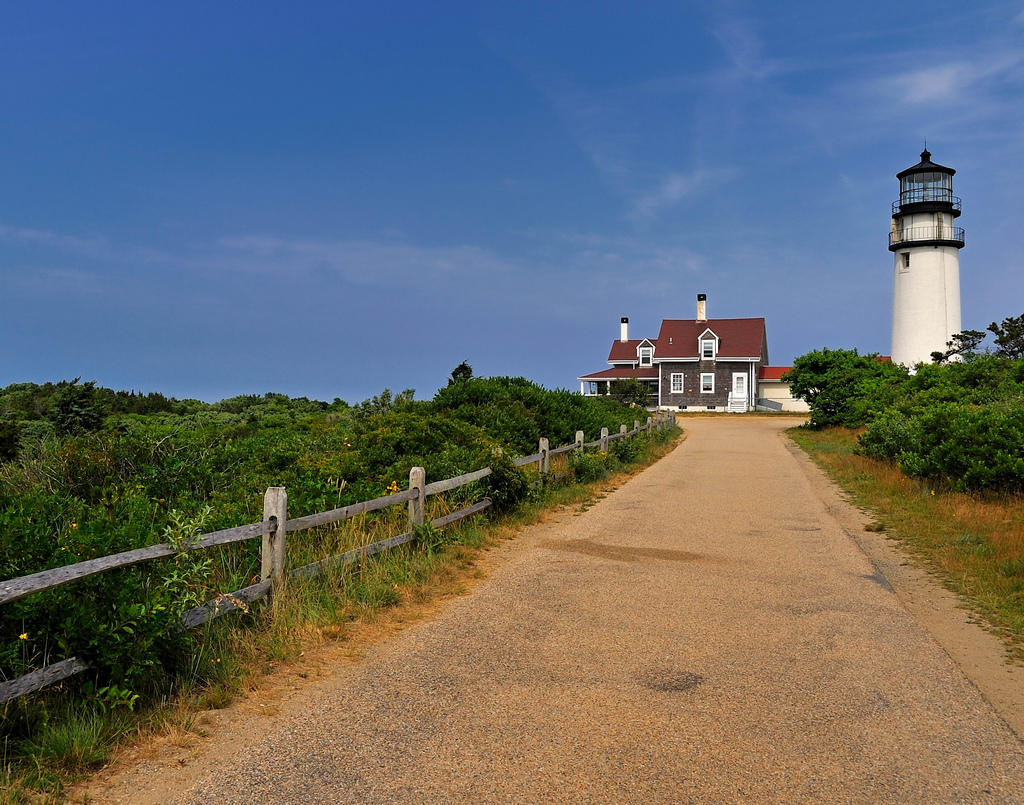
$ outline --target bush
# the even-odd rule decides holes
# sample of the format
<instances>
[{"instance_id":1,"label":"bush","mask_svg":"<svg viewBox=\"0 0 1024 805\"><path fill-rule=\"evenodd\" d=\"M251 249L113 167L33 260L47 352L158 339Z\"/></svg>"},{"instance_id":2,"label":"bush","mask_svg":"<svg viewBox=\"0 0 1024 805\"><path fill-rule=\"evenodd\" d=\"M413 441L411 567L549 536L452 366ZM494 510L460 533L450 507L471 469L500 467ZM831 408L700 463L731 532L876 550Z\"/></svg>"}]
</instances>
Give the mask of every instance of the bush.
<instances>
[{"instance_id":1,"label":"bush","mask_svg":"<svg viewBox=\"0 0 1024 805\"><path fill-rule=\"evenodd\" d=\"M569 454L568 464L574 480L581 483L591 482L607 476L610 470L608 459L608 454L598 452L582 451L574 451Z\"/></svg>"},{"instance_id":2,"label":"bush","mask_svg":"<svg viewBox=\"0 0 1024 805\"><path fill-rule=\"evenodd\" d=\"M635 415L610 400L586 398L563 390L551 391L521 378L460 378L429 401L414 401L410 390L394 395L387 391L353 408L273 394L239 396L215 404L99 389L93 383L22 384L0 389L0 448L9 459L0 463L0 576L8 579L164 541L183 542L198 528L209 531L261 520L263 493L268 486L287 486L290 515L296 517L380 496L393 484L405 489L411 466L424 466L429 482L492 466L490 477L450 493L452 504L462 507L489 495L496 511L509 511L530 492L526 474L512 462L516 455L536 452L539 436L548 436L553 447L572 442L578 429L593 439L604 426L613 432ZM93 664L96 685L116 685L150 693L165 691L179 669L197 668L194 655L202 646L174 627L182 611L217 592L244 587L261 569L257 539L210 552L192 553L102 574L8 604L0 612L0 673L7 679L74 655ZM635 458L636 440L616 440L612 456L569 457L582 480L600 477L619 461Z\"/></svg>"},{"instance_id":3,"label":"bush","mask_svg":"<svg viewBox=\"0 0 1024 805\"><path fill-rule=\"evenodd\" d=\"M69 383L62 383L51 399L46 415L58 433L71 436L79 435L98 429L102 423L103 412L97 398L95 382L90 381L80 385L77 378Z\"/></svg>"},{"instance_id":4,"label":"bush","mask_svg":"<svg viewBox=\"0 0 1024 805\"><path fill-rule=\"evenodd\" d=\"M492 469L492 473L484 480L484 487L486 494L492 501L492 505L497 512L506 512L511 510L529 495L529 482L523 469L515 466L511 457L502 451L492 450L487 462Z\"/></svg>"},{"instance_id":5,"label":"bush","mask_svg":"<svg viewBox=\"0 0 1024 805\"><path fill-rule=\"evenodd\" d=\"M791 383L791 393L805 400L811 408L810 426L816 428L834 426L858 427L869 421L888 407L897 396L899 386L907 374L906 370L874 355L860 356L856 350L815 350L796 359L791 370L782 377L783 381Z\"/></svg>"},{"instance_id":6,"label":"bush","mask_svg":"<svg viewBox=\"0 0 1024 805\"><path fill-rule=\"evenodd\" d=\"M635 437L626 436L611 443L609 447L611 453L620 463L630 463L635 461L639 458L641 451L638 446L638 443Z\"/></svg>"},{"instance_id":7,"label":"bush","mask_svg":"<svg viewBox=\"0 0 1024 805\"><path fill-rule=\"evenodd\" d=\"M4 422L0 421L0 462L9 461L17 457L20 446L21 429L17 422Z\"/></svg>"},{"instance_id":8,"label":"bush","mask_svg":"<svg viewBox=\"0 0 1024 805\"><path fill-rule=\"evenodd\" d=\"M1024 492L1024 407L993 404L986 406L964 406L946 402L909 416L894 410L876 420L860 438L861 448L866 455L894 460L907 475L941 481L960 491Z\"/></svg>"}]
</instances>

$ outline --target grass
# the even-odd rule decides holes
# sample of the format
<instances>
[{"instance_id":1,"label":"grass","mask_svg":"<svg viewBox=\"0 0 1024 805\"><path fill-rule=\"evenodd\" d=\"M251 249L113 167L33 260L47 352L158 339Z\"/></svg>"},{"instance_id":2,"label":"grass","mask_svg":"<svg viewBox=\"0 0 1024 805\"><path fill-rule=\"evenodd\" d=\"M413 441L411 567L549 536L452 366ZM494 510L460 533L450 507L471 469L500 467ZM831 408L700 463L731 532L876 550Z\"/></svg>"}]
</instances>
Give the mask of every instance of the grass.
<instances>
[{"instance_id":1,"label":"grass","mask_svg":"<svg viewBox=\"0 0 1024 805\"><path fill-rule=\"evenodd\" d=\"M340 647L349 657L358 657L364 648L428 614L447 598L463 594L487 574L480 568L481 559L498 544L559 511L582 511L672 450L678 440L678 430L650 443L637 437L637 460L588 483L552 482L544 484L512 513L492 519L479 516L458 522L442 532L427 527L416 543L379 554L349 568L337 567L312 579L288 579L270 600L213 621L197 634L192 666L182 671L172 696L133 713L122 707L81 709L81 699L59 690L40 693L7 705L6 719L28 718L34 723L28 739L6 749L0 775L0 805L12 805L65 802L68 788L142 740L158 738L175 746L188 746L203 735L202 711L227 707L235 698L264 686L267 675L292 665L303 668L299 677L317 673L315 668L303 663L320 648ZM404 505L372 515L288 537L288 566L301 566L406 530ZM467 505L465 498L438 496L428 499L427 519L439 517ZM551 476L569 471L567 454L551 459Z\"/></svg>"},{"instance_id":2,"label":"grass","mask_svg":"<svg viewBox=\"0 0 1024 805\"><path fill-rule=\"evenodd\" d=\"M1006 640L1009 660L1024 661L1024 496L961 494L928 482L908 478L895 465L855 454L858 431L838 428L819 431L792 429L790 435L858 504L874 513L876 519L866 529L885 532L954 592L998 634Z\"/></svg>"}]
</instances>

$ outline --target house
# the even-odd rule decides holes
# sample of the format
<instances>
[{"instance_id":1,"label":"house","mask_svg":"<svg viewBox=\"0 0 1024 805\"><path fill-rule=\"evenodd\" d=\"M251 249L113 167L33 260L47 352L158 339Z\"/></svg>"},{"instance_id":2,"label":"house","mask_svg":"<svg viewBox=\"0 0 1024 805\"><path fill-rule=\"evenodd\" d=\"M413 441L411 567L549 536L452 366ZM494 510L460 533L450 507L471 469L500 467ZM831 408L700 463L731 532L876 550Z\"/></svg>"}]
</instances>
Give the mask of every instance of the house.
<instances>
[{"instance_id":1,"label":"house","mask_svg":"<svg viewBox=\"0 0 1024 805\"><path fill-rule=\"evenodd\" d=\"M635 340L628 337L628 319L622 318L620 339L613 343L608 361L612 368L579 377L582 393L587 396L608 394L614 380L638 379L650 389L649 406L660 408L743 412L753 409L757 405L760 369L768 364L768 350L764 318L708 319L706 315L706 294L697 294L697 317L693 320L667 319L663 321L657 338Z\"/></svg>"},{"instance_id":2,"label":"house","mask_svg":"<svg viewBox=\"0 0 1024 805\"><path fill-rule=\"evenodd\" d=\"M757 404L759 408L781 411L809 412L810 408L806 401L801 398L792 396L790 384L782 381L782 376L792 368L787 366L762 366L758 378L758 397Z\"/></svg>"}]
</instances>

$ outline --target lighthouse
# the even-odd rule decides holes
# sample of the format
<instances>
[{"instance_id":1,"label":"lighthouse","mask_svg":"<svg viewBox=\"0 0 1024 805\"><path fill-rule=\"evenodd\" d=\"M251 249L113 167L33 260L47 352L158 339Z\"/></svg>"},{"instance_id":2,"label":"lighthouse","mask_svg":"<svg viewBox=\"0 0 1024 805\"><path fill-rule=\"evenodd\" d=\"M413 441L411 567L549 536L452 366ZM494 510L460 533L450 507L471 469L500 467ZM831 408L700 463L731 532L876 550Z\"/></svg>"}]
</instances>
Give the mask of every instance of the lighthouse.
<instances>
[{"instance_id":1,"label":"lighthouse","mask_svg":"<svg viewBox=\"0 0 1024 805\"><path fill-rule=\"evenodd\" d=\"M896 174L900 184L900 198L893 203L889 249L894 255L894 289L891 357L894 363L910 367L922 362L931 362L931 352L944 351L953 334L961 332L959 266L959 251L964 245L964 230L954 225L961 212L961 199L953 195L952 180L955 170L932 162L930 152L925 148L919 163Z\"/></svg>"}]
</instances>

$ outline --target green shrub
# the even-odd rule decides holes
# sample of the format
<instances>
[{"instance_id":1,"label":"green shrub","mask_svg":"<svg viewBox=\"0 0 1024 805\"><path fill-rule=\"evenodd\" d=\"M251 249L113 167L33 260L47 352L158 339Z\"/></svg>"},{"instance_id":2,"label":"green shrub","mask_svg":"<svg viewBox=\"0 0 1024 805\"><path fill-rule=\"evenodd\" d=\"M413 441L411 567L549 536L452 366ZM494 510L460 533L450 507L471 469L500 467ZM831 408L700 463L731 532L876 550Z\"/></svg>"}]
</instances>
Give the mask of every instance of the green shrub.
<instances>
[{"instance_id":1,"label":"green shrub","mask_svg":"<svg viewBox=\"0 0 1024 805\"><path fill-rule=\"evenodd\" d=\"M861 451L873 457L894 460L907 475L941 481L960 491L1024 492L1024 406L995 403L984 406L968 406L945 402L908 416L896 411L888 412L870 425L860 439Z\"/></svg>"},{"instance_id":2,"label":"green shrub","mask_svg":"<svg viewBox=\"0 0 1024 805\"><path fill-rule=\"evenodd\" d=\"M575 481L582 483L591 482L606 477L610 471L608 459L608 454L586 450L570 452L568 462L570 470Z\"/></svg>"},{"instance_id":3,"label":"green shrub","mask_svg":"<svg viewBox=\"0 0 1024 805\"><path fill-rule=\"evenodd\" d=\"M9 421L0 421L0 462L9 461L17 457L19 451L21 439L21 428L17 422Z\"/></svg>"},{"instance_id":4,"label":"green shrub","mask_svg":"<svg viewBox=\"0 0 1024 805\"><path fill-rule=\"evenodd\" d=\"M897 396L900 384L907 375L906 370L887 361L881 361L874 355L860 356L856 350L823 349L811 352L796 359L792 368L782 379L790 383L792 394L806 400L811 410L811 426L817 428L837 425L855 427L865 424L888 407Z\"/></svg>"},{"instance_id":5,"label":"green shrub","mask_svg":"<svg viewBox=\"0 0 1024 805\"><path fill-rule=\"evenodd\" d=\"M613 456L621 463L631 463L635 461L640 457L641 451L637 437L627 436L627 437L618 439L610 444L609 448Z\"/></svg>"},{"instance_id":6,"label":"green shrub","mask_svg":"<svg viewBox=\"0 0 1024 805\"><path fill-rule=\"evenodd\" d=\"M59 384L59 388L51 397L46 416L59 434L74 436L96 430L102 424L103 412L98 400L94 380L80 385L77 378L72 382Z\"/></svg>"},{"instance_id":7,"label":"green shrub","mask_svg":"<svg viewBox=\"0 0 1024 805\"><path fill-rule=\"evenodd\" d=\"M449 493L452 504L461 507L490 496L495 511L508 511L530 493L526 473L512 462L516 455L536 452L539 436L548 436L553 447L572 442L578 429L592 440L604 426L613 432L636 415L611 400L587 398L562 390L551 391L521 378L461 378L428 401L414 401L410 390L394 396L387 392L354 408L273 394L240 396L214 404L102 389L92 384L20 384L0 389L0 415L17 435L17 454L0 463L0 577L7 579L162 542L186 546L197 534L261 520L263 494L268 486L287 486L290 515L296 517L380 496L393 485L405 489L411 466L424 466L429 482L491 466L490 477ZM0 611L0 673L9 679L68 657L77 656L94 666L94 685L153 694L166 692L178 673L195 674L203 643L175 628L183 611L221 592L246 586L261 571L258 539L209 551L194 552L98 575L5 605ZM637 439L616 440L612 455L569 456L576 475L588 481L637 456ZM368 601L385 601L371 584L358 593Z\"/></svg>"}]
</instances>

